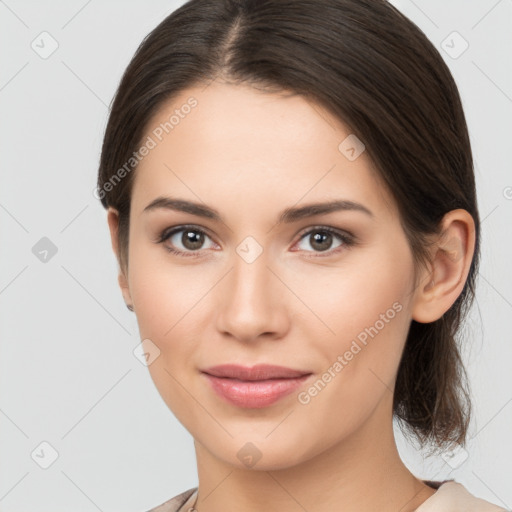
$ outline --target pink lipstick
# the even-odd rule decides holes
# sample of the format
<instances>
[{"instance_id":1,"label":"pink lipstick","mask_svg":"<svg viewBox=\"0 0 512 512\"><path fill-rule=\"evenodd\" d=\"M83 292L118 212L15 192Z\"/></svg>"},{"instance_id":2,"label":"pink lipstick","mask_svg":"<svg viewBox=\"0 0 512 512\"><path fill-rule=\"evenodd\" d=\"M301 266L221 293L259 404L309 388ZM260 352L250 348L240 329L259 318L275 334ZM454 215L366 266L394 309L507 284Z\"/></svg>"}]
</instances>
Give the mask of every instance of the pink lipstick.
<instances>
[{"instance_id":1,"label":"pink lipstick","mask_svg":"<svg viewBox=\"0 0 512 512\"><path fill-rule=\"evenodd\" d=\"M216 393L231 404L245 408L262 408L272 404L296 390L313 373L306 371L296 370L280 366L262 364L251 367L246 367L237 365L227 364L209 368L202 371Z\"/></svg>"}]
</instances>

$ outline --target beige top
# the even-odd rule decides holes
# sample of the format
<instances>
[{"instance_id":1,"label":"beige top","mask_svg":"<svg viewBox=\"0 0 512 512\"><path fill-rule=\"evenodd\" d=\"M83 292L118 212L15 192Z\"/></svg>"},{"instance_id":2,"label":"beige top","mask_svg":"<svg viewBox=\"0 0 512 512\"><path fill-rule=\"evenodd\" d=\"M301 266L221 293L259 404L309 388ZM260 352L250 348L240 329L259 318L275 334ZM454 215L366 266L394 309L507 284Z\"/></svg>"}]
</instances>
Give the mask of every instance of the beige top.
<instances>
[{"instance_id":1,"label":"beige top","mask_svg":"<svg viewBox=\"0 0 512 512\"><path fill-rule=\"evenodd\" d=\"M463 485L453 480L447 480L442 482L430 481L424 481L424 483L438 490L417 508L416 512L512 512L470 494ZM176 496L162 504L148 511L149 512L188 512L189 507L192 507L197 497L197 487L188 490Z\"/></svg>"}]
</instances>

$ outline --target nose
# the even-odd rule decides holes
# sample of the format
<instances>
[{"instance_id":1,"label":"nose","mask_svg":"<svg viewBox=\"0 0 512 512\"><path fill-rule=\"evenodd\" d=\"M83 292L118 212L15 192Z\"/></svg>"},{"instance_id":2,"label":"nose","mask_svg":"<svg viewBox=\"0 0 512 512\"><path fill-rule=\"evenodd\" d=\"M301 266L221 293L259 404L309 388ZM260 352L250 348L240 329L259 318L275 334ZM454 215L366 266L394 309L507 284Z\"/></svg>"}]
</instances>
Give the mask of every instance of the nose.
<instances>
[{"instance_id":1,"label":"nose","mask_svg":"<svg viewBox=\"0 0 512 512\"><path fill-rule=\"evenodd\" d=\"M216 320L217 328L222 335L232 337L245 342L254 341L262 337L277 339L284 336L290 325L289 321L290 317L287 306L291 293L277 276L277 273L264 251L253 261L247 260L235 253L233 259L233 265L229 273L222 281L222 285L217 291L217 300L218 306Z\"/></svg>"}]
</instances>

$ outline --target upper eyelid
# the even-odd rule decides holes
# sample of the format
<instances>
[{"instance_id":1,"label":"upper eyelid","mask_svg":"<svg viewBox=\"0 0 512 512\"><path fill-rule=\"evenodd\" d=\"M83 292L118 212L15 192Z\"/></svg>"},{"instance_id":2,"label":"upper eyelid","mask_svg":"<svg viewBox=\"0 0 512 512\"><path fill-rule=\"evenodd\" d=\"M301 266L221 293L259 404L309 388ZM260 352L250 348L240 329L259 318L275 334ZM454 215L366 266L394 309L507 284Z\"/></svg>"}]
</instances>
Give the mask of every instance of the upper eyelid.
<instances>
[{"instance_id":1,"label":"upper eyelid","mask_svg":"<svg viewBox=\"0 0 512 512\"><path fill-rule=\"evenodd\" d=\"M163 240L161 239L167 238L176 233L188 229L201 232L213 239L214 237L210 234L209 230L203 227L198 226L191 224L185 224L183 225L179 225L168 228L162 230L158 236L158 240Z\"/></svg>"}]
</instances>

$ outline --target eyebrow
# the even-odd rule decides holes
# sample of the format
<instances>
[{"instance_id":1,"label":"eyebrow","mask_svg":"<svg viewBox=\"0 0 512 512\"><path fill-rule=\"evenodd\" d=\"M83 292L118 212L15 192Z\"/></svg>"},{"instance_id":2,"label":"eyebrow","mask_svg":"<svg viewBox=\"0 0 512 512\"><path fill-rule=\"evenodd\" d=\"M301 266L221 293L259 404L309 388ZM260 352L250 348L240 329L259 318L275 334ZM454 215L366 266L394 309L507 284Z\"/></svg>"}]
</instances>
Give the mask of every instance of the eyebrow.
<instances>
[{"instance_id":1,"label":"eyebrow","mask_svg":"<svg viewBox=\"0 0 512 512\"><path fill-rule=\"evenodd\" d=\"M367 208L361 204L353 201L340 199L321 203L313 203L299 207L291 207L287 208L280 213L278 220L278 224L296 222L296 221L316 215L326 214L338 211L355 211L362 212L374 219L374 214ZM143 213L159 209L167 209L187 213L221 222L223 222L222 218L219 212L213 208L205 205L187 200L161 196L156 198L144 208Z\"/></svg>"}]
</instances>

